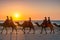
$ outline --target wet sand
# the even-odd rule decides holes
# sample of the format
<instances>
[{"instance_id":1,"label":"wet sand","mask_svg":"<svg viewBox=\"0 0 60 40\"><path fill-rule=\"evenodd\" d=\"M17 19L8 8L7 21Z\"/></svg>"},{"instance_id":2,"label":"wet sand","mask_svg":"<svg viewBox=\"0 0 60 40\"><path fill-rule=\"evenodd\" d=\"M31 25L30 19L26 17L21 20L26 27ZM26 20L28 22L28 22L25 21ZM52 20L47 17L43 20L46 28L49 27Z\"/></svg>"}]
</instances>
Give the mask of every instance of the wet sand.
<instances>
[{"instance_id":1,"label":"wet sand","mask_svg":"<svg viewBox=\"0 0 60 40\"><path fill-rule=\"evenodd\" d=\"M50 31L51 30L47 29L48 34L45 34L44 30L42 35L41 33L40 35L40 28L37 28L35 32L35 34L32 34L33 31L31 31L28 35L27 33L25 34L24 35L23 31L18 29L17 34L16 34L15 30L12 34L11 32L12 31L8 29L8 32L6 36L6 31L4 30L2 34L0 32L0 40L60 40L60 31L59 30L60 28L55 27L55 34L51 33L50 35ZM0 29L0 31L1 31L1 30Z\"/></svg>"}]
</instances>

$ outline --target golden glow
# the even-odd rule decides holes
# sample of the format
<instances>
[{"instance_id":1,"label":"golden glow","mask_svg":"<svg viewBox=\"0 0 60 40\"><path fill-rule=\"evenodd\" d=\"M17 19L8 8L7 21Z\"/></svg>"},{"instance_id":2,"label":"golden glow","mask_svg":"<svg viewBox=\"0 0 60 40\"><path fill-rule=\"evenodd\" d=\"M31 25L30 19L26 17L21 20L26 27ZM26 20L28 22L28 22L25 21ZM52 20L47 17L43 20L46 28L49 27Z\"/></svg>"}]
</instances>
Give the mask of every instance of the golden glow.
<instances>
[{"instance_id":1,"label":"golden glow","mask_svg":"<svg viewBox=\"0 0 60 40\"><path fill-rule=\"evenodd\" d=\"M18 12L16 12L12 15L14 15L13 18L15 20L20 20L21 16L22 15Z\"/></svg>"},{"instance_id":2,"label":"golden glow","mask_svg":"<svg viewBox=\"0 0 60 40\"><path fill-rule=\"evenodd\" d=\"M20 16L19 13L15 13L17 14L13 15L17 18L21 17Z\"/></svg>"},{"instance_id":3,"label":"golden glow","mask_svg":"<svg viewBox=\"0 0 60 40\"><path fill-rule=\"evenodd\" d=\"M46 1L42 2L44 1L40 2L36 3L38 2L32 2L26 1L28 2L22 1L18 2L20 1L9 2L11 1L5 2L7 1L3 1L1 2L0 0L0 6L1 4L0 9L0 20L6 20L6 16L10 16L8 17L12 16L13 18L13 20L26 20L27 18L27 21L30 16L32 19L33 20L38 20L36 19L43 20L45 16L49 17L50 16L52 20L60 20L60 6L60 2L54 2L56 1L52 2L48 1L50 2ZM58 3L59 5L57 5ZM4 3L3 4L3 2L4 2Z\"/></svg>"}]
</instances>

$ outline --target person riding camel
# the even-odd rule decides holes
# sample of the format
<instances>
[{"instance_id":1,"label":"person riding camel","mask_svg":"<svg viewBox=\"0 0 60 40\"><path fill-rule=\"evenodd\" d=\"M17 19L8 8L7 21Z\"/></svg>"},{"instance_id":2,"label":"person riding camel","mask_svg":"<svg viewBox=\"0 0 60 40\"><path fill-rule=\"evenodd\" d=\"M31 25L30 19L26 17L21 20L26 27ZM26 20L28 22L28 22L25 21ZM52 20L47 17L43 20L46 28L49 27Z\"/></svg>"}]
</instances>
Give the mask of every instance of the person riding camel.
<instances>
[{"instance_id":1,"label":"person riding camel","mask_svg":"<svg viewBox=\"0 0 60 40\"><path fill-rule=\"evenodd\" d=\"M12 17L10 17L10 25L13 26L14 24Z\"/></svg>"},{"instance_id":2,"label":"person riding camel","mask_svg":"<svg viewBox=\"0 0 60 40\"><path fill-rule=\"evenodd\" d=\"M29 17L29 22L31 22L31 17Z\"/></svg>"},{"instance_id":3,"label":"person riding camel","mask_svg":"<svg viewBox=\"0 0 60 40\"><path fill-rule=\"evenodd\" d=\"M28 24L31 26L32 25L31 18L30 16L29 19Z\"/></svg>"},{"instance_id":4,"label":"person riding camel","mask_svg":"<svg viewBox=\"0 0 60 40\"><path fill-rule=\"evenodd\" d=\"M10 21L8 16L6 16L7 18L4 23L4 24L9 26Z\"/></svg>"},{"instance_id":5,"label":"person riding camel","mask_svg":"<svg viewBox=\"0 0 60 40\"><path fill-rule=\"evenodd\" d=\"M50 17L48 17L48 24L51 24Z\"/></svg>"},{"instance_id":6,"label":"person riding camel","mask_svg":"<svg viewBox=\"0 0 60 40\"><path fill-rule=\"evenodd\" d=\"M44 25L45 28L47 25L47 18L45 16L45 20L44 18L42 25Z\"/></svg>"}]
</instances>

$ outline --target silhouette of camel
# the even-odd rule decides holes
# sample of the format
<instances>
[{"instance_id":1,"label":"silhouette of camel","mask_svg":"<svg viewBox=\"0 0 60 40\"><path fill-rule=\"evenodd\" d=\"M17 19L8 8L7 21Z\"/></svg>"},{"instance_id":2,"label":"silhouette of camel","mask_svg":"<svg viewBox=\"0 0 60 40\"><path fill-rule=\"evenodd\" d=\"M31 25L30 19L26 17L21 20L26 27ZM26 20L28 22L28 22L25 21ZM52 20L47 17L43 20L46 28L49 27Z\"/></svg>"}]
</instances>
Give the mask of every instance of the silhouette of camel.
<instances>
[{"instance_id":1,"label":"silhouette of camel","mask_svg":"<svg viewBox=\"0 0 60 40\"><path fill-rule=\"evenodd\" d=\"M2 33L5 28L6 32L7 35L7 28L10 28L11 26L12 30L13 33L13 29L14 31L15 29L17 34L17 26L15 25L7 25L4 23L0 23L0 26L3 26L1 33Z\"/></svg>"},{"instance_id":2,"label":"silhouette of camel","mask_svg":"<svg viewBox=\"0 0 60 40\"><path fill-rule=\"evenodd\" d=\"M60 25L59 25L55 23L53 23L55 26L60 27Z\"/></svg>"},{"instance_id":3,"label":"silhouette of camel","mask_svg":"<svg viewBox=\"0 0 60 40\"><path fill-rule=\"evenodd\" d=\"M41 31L41 35L44 28L46 34L47 34L46 29L48 27L49 27L51 31L50 33L52 33L52 32L55 33L54 30L53 25L51 24L47 24L47 27L44 26L46 25L41 24L40 26L38 22L35 22L35 23L38 27L42 27Z\"/></svg>"},{"instance_id":4,"label":"silhouette of camel","mask_svg":"<svg viewBox=\"0 0 60 40\"><path fill-rule=\"evenodd\" d=\"M23 28L22 29L24 32L25 35L25 28L29 28L29 32L28 33L32 30L31 29L33 30L33 35L35 33L35 29L32 23L28 23L28 21L26 21L22 24L18 23L20 22L15 22L19 25L17 26L22 26Z\"/></svg>"}]
</instances>

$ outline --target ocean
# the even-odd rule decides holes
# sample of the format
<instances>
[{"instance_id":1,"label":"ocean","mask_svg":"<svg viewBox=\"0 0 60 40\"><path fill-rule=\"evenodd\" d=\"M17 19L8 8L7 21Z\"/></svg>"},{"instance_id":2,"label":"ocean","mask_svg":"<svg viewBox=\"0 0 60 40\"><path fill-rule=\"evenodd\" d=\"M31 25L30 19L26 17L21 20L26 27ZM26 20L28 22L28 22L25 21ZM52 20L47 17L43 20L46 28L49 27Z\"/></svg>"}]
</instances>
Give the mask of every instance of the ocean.
<instances>
[{"instance_id":1,"label":"ocean","mask_svg":"<svg viewBox=\"0 0 60 40\"><path fill-rule=\"evenodd\" d=\"M33 25L35 25L35 22L38 22L40 24L44 21L40 20L32 20ZM60 20L51 20L51 23L55 23L60 24ZM22 24L24 21L18 21Z\"/></svg>"},{"instance_id":2,"label":"ocean","mask_svg":"<svg viewBox=\"0 0 60 40\"><path fill-rule=\"evenodd\" d=\"M40 24L44 21L40 20L32 20L33 25L35 23L33 22L38 22ZM60 24L60 20L51 20L52 23L55 23ZM0 23L3 23L5 21L1 20L0 19ZM24 21L25 20L21 21L19 21L17 22L23 23Z\"/></svg>"}]
</instances>

